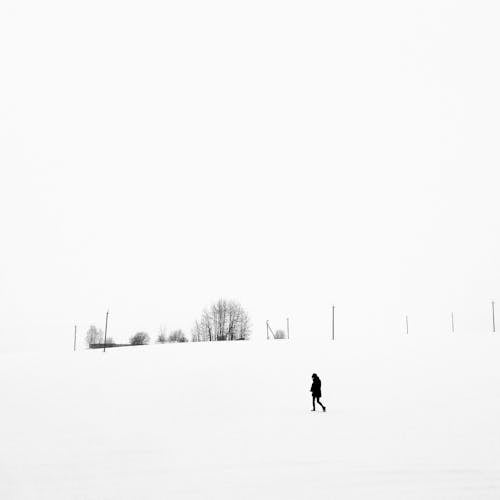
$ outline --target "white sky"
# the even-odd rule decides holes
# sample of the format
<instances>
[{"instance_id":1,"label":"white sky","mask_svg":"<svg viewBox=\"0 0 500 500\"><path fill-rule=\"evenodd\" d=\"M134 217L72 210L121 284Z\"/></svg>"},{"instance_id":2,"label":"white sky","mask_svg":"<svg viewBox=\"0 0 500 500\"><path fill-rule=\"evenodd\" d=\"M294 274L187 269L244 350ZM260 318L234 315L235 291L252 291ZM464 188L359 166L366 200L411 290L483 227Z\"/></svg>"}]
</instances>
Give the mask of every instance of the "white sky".
<instances>
[{"instance_id":1,"label":"white sky","mask_svg":"<svg viewBox=\"0 0 500 500\"><path fill-rule=\"evenodd\" d=\"M264 337L266 318L277 328L289 315L293 334L304 337L329 335L331 303L338 305L339 335L379 330L395 336L402 331L404 313L409 313L414 330L446 332L452 307L461 331L488 333L490 300L499 297L499 208L500 67L498 63L500 10L499 2L427 1L266 1L86 2L4 0L0 5L0 265L0 349L71 348L73 323L83 332L92 322L103 328L106 309L110 307L110 335L121 341L140 329L156 335L160 324L188 331L205 306L220 296L237 299L251 312L255 337Z\"/></svg>"}]
</instances>

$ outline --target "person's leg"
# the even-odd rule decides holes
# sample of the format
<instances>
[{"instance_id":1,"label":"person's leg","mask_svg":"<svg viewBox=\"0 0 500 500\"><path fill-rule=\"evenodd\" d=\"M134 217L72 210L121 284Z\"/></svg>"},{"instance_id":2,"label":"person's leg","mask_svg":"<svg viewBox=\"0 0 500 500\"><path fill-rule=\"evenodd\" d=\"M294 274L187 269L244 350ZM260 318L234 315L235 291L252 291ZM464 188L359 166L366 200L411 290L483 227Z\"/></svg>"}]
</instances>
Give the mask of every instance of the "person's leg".
<instances>
[{"instance_id":1,"label":"person's leg","mask_svg":"<svg viewBox=\"0 0 500 500\"><path fill-rule=\"evenodd\" d=\"M315 411L315 396L312 396L312 400L313 410L311 411Z\"/></svg>"},{"instance_id":2,"label":"person's leg","mask_svg":"<svg viewBox=\"0 0 500 500\"><path fill-rule=\"evenodd\" d=\"M320 398L317 398L318 405L319 404L322 408L324 412L326 409L326 407L321 403Z\"/></svg>"}]
</instances>

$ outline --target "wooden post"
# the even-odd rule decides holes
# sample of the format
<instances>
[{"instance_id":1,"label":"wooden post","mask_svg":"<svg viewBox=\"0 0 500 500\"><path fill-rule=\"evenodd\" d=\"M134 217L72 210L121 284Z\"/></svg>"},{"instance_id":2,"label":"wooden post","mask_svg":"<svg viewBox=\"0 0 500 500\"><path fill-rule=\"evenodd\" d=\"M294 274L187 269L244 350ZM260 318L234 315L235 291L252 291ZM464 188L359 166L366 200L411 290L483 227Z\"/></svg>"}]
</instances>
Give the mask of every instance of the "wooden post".
<instances>
[{"instance_id":1,"label":"wooden post","mask_svg":"<svg viewBox=\"0 0 500 500\"><path fill-rule=\"evenodd\" d=\"M287 339L289 339L289 318L287 318Z\"/></svg>"},{"instance_id":2,"label":"wooden post","mask_svg":"<svg viewBox=\"0 0 500 500\"><path fill-rule=\"evenodd\" d=\"M408 316L406 314L406 334L410 333L409 332Z\"/></svg>"},{"instance_id":3,"label":"wooden post","mask_svg":"<svg viewBox=\"0 0 500 500\"><path fill-rule=\"evenodd\" d=\"M455 331L454 317L454 313L452 311L451 316L451 328L453 334Z\"/></svg>"},{"instance_id":4,"label":"wooden post","mask_svg":"<svg viewBox=\"0 0 500 500\"><path fill-rule=\"evenodd\" d=\"M495 316L495 303L496 302L492 301L492 319L493 333L497 332L496 331Z\"/></svg>"},{"instance_id":5,"label":"wooden post","mask_svg":"<svg viewBox=\"0 0 500 500\"><path fill-rule=\"evenodd\" d=\"M335 306L332 306L332 341L334 340L335 332Z\"/></svg>"},{"instance_id":6,"label":"wooden post","mask_svg":"<svg viewBox=\"0 0 500 500\"><path fill-rule=\"evenodd\" d=\"M75 325L74 328L74 351L76 351L76 339L77 329L77 325Z\"/></svg>"},{"instance_id":7,"label":"wooden post","mask_svg":"<svg viewBox=\"0 0 500 500\"><path fill-rule=\"evenodd\" d=\"M103 352L106 352L106 348L107 334L108 321L109 309L106 314L105 330L104 339L104 348Z\"/></svg>"}]
</instances>

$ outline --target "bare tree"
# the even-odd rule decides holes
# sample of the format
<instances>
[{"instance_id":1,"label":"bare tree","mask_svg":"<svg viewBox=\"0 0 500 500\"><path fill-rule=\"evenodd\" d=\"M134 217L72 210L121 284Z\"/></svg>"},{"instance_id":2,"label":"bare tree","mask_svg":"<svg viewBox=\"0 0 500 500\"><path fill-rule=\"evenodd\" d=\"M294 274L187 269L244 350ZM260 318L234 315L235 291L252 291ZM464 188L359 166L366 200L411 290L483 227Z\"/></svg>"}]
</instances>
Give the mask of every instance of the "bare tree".
<instances>
[{"instance_id":1,"label":"bare tree","mask_svg":"<svg viewBox=\"0 0 500 500\"><path fill-rule=\"evenodd\" d=\"M187 342L188 340L182 330L173 330L168 337L168 342Z\"/></svg>"},{"instance_id":2,"label":"bare tree","mask_svg":"<svg viewBox=\"0 0 500 500\"><path fill-rule=\"evenodd\" d=\"M198 341L238 340L247 340L250 336L250 321L248 315L238 302L221 299L206 310L204 311L200 320L195 323L192 333L192 341Z\"/></svg>"},{"instance_id":3,"label":"bare tree","mask_svg":"<svg viewBox=\"0 0 500 500\"><path fill-rule=\"evenodd\" d=\"M163 326L160 326L159 333L156 342L159 343L165 343L168 341L167 332L167 328L165 325L161 325Z\"/></svg>"},{"instance_id":4,"label":"bare tree","mask_svg":"<svg viewBox=\"0 0 500 500\"><path fill-rule=\"evenodd\" d=\"M149 344L150 340L150 338L148 334L144 332L138 332L130 338L130 344L133 345L144 345Z\"/></svg>"},{"instance_id":5,"label":"bare tree","mask_svg":"<svg viewBox=\"0 0 500 500\"><path fill-rule=\"evenodd\" d=\"M91 345L100 344L103 342L103 338L104 336L102 330L98 330L96 326L95 325L91 325L87 331L85 339L88 346L90 347Z\"/></svg>"},{"instance_id":6,"label":"bare tree","mask_svg":"<svg viewBox=\"0 0 500 500\"><path fill-rule=\"evenodd\" d=\"M276 330L274 337L276 339L286 339L286 334L284 330L278 329L280 330Z\"/></svg>"}]
</instances>

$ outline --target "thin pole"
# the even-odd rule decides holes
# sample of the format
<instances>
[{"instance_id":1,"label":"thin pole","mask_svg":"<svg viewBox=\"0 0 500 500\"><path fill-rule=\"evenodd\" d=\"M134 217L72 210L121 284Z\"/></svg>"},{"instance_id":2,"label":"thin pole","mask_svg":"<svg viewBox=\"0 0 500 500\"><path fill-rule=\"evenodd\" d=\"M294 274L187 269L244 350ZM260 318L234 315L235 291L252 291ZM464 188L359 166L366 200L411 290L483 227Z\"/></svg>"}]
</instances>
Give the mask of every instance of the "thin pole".
<instances>
[{"instance_id":1,"label":"thin pole","mask_svg":"<svg viewBox=\"0 0 500 500\"><path fill-rule=\"evenodd\" d=\"M451 316L451 325L452 333L456 332L455 331L454 317L454 313L452 311Z\"/></svg>"},{"instance_id":2,"label":"thin pole","mask_svg":"<svg viewBox=\"0 0 500 500\"><path fill-rule=\"evenodd\" d=\"M267 340L269 340L269 322L267 319L266 324L266 328Z\"/></svg>"},{"instance_id":3,"label":"thin pole","mask_svg":"<svg viewBox=\"0 0 500 500\"><path fill-rule=\"evenodd\" d=\"M410 333L409 332L408 316L406 314L406 334Z\"/></svg>"},{"instance_id":4,"label":"thin pole","mask_svg":"<svg viewBox=\"0 0 500 500\"><path fill-rule=\"evenodd\" d=\"M106 348L107 334L108 321L109 309L106 314L105 330L104 341L104 348L103 352L106 352Z\"/></svg>"},{"instance_id":5,"label":"thin pole","mask_svg":"<svg viewBox=\"0 0 500 500\"><path fill-rule=\"evenodd\" d=\"M497 332L496 331L495 318L495 303L496 302L492 301L492 319L493 333Z\"/></svg>"},{"instance_id":6,"label":"thin pole","mask_svg":"<svg viewBox=\"0 0 500 500\"><path fill-rule=\"evenodd\" d=\"M76 339L77 329L77 325L75 325L74 328L74 351L76 351Z\"/></svg>"},{"instance_id":7,"label":"thin pole","mask_svg":"<svg viewBox=\"0 0 500 500\"><path fill-rule=\"evenodd\" d=\"M335 306L332 306L332 340L334 340L335 336Z\"/></svg>"},{"instance_id":8,"label":"thin pole","mask_svg":"<svg viewBox=\"0 0 500 500\"><path fill-rule=\"evenodd\" d=\"M289 339L289 318L287 318L287 339Z\"/></svg>"}]
</instances>

